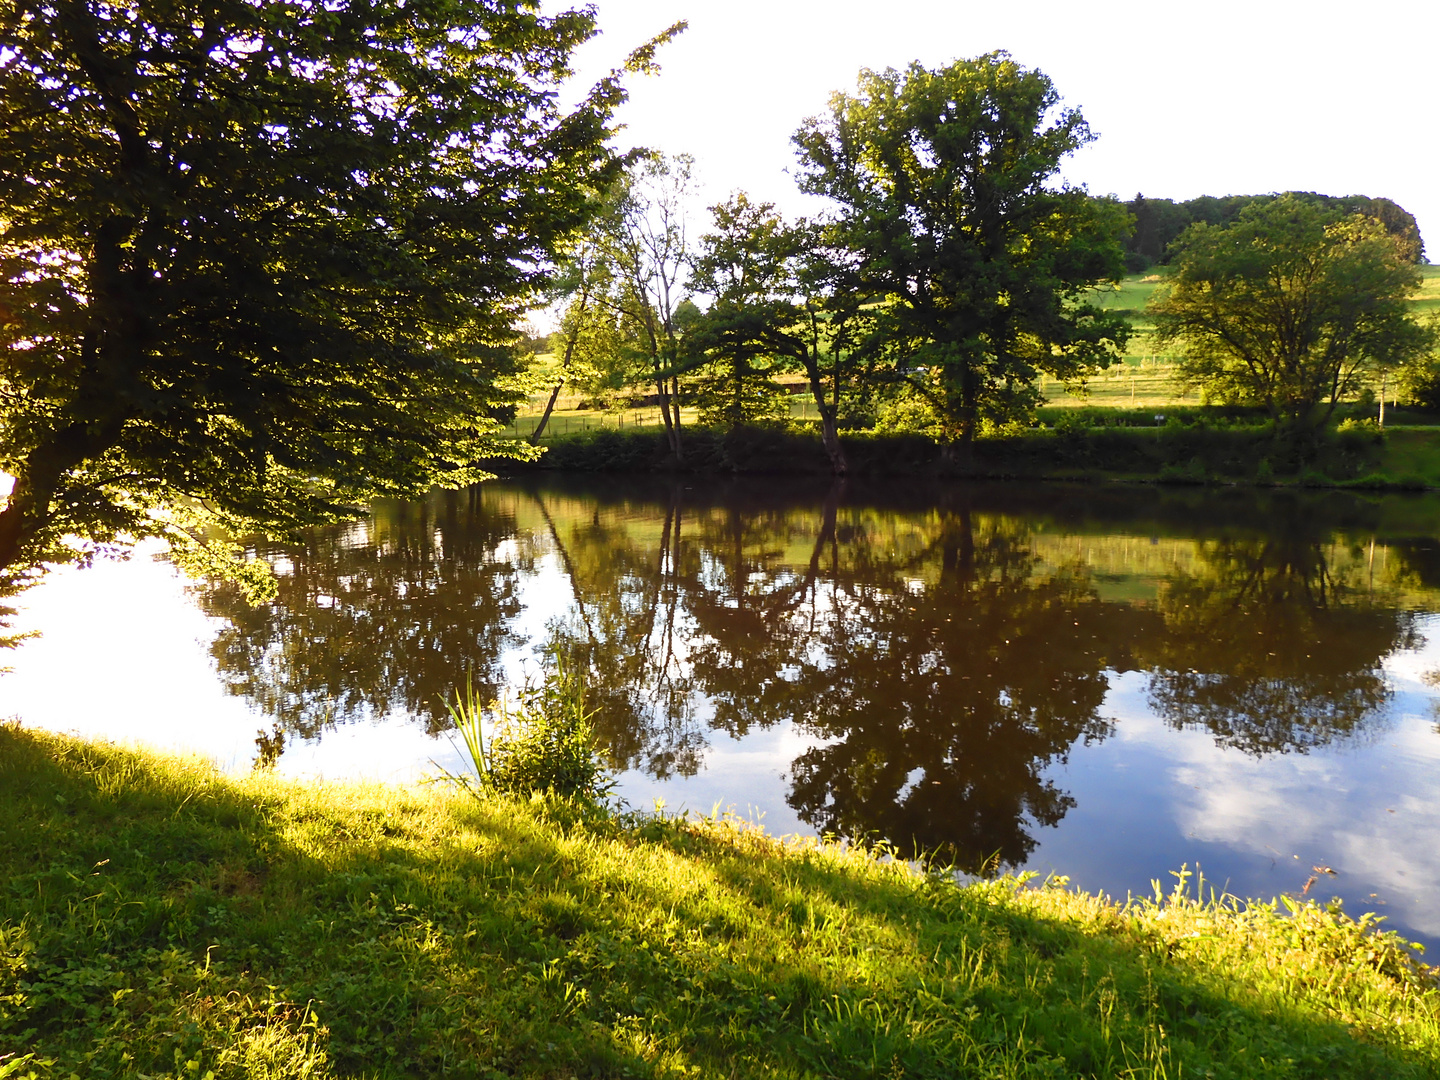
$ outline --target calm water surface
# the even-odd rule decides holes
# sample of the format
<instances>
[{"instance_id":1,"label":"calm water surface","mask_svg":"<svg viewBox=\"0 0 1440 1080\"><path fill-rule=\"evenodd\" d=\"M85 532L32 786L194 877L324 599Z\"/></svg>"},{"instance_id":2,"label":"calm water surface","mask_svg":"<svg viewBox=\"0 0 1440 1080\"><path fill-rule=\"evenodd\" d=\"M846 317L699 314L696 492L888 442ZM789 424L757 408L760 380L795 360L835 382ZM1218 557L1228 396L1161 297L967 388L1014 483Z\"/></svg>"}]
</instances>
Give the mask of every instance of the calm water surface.
<instances>
[{"instance_id":1,"label":"calm water surface","mask_svg":"<svg viewBox=\"0 0 1440 1080\"><path fill-rule=\"evenodd\" d=\"M1266 896L1303 890L1389 916L1391 928L1440 944L1440 741L1433 688L1440 680L1440 499L993 485L840 486L585 477L493 485L416 504L379 506L368 522L261 549L280 577L278 600L252 609L231 586L188 583L151 557L59 573L25 598L24 625L44 632L9 658L15 672L0 679L0 711L34 725L200 750L231 770L249 768L257 730L283 732L282 772L403 779L457 764L442 700L468 673L490 695L534 673L539 653L558 644L589 661L599 730L631 805L736 809L778 832L878 834L906 849L939 848L971 872L990 865L1067 873L1075 885L1124 896L1187 862L1238 894Z\"/></svg>"}]
</instances>

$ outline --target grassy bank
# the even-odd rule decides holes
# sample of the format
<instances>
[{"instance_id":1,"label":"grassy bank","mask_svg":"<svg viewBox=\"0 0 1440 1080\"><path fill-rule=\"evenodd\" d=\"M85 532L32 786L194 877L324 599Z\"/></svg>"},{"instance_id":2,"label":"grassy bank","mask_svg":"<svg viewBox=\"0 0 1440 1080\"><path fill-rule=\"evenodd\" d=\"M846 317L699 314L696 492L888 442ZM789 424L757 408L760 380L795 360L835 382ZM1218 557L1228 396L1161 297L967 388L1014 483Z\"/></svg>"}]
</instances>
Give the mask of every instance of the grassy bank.
<instances>
[{"instance_id":1,"label":"grassy bank","mask_svg":"<svg viewBox=\"0 0 1440 1080\"><path fill-rule=\"evenodd\" d=\"M1294 917L1176 898L1122 908L1051 885L1002 880L959 888L944 878L841 846L785 843L731 822L619 819L548 801L477 800L441 788L290 784L264 775L228 780L204 766L8 727L0 732L0 1054L12 1054L0 1075L108 1077L696 1076L853 1077L1412 1077L1440 1075L1440 992L1395 944L1309 905Z\"/></svg>"},{"instance_id":2,"label":"grassy bank","mask_svg":"<svg viewBox=\"0 0 1440 1080\"><path fill-rule=\"evenodd\" d=\"M854 475L934 475L1043 479L1107 479L1177 483L1242 483L1416 489L1440 486L1440 427L1400 426L1381 437L1372 430L1332 431L1301 453L1252 417L1196 407L1171 411L1157 424L1155 414L1131 410L1089 410L1083 420L1072 410L1057 409L1041 414L1045 427L1013 436L977 440L969 455L946 454L934 440L922 435L858 433L842 437L850 468ZM721 431L692 428L685 432L685 472L827 474L831 467L816 435L808 431L776 426ZM653 427L591 432L545 438L546 455L534 465L495 462L502 472L548 469L571 471L662 471L674 468L663 434Z\"/></svg>"}]
</instances>

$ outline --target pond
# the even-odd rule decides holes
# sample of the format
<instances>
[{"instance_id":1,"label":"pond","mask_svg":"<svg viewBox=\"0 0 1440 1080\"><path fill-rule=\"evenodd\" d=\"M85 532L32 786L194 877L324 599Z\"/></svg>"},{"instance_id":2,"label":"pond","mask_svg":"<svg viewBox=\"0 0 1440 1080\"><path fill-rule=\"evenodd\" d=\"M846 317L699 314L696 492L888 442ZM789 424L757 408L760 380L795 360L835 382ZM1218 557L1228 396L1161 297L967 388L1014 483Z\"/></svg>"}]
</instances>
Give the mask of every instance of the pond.
<instances>
[{"instance_id":1,"label":"pond","mask_svg":"<svg viewBox=\"0 0 1440 1080\"><path fill-rule=\"evenodd\" d=\"M1117 896L1169 886L1183 862L1238 895L1341 897L1352 914L1375 910L1410 938L1440 944L1440 615L1440 498L1110 486L857 483L551 476L376 507L369 521L258 549L278 573L278 599L252 608L232 585L188 582L151 555L58 572L22 599L21 627L43 632L6 658L15 670L0 679L0 711L30 725L199 751L231 771L250 768L258 735L284 735L278 769L296 775L407 780L459 766L442 701L469 677L489 697L536 674L543 651L558 646L588 662L596 726L632 807L736 811L779 833L883 836L903 852L937 848L964 870L1030 869Z\"/></svg>"}]
</instances>

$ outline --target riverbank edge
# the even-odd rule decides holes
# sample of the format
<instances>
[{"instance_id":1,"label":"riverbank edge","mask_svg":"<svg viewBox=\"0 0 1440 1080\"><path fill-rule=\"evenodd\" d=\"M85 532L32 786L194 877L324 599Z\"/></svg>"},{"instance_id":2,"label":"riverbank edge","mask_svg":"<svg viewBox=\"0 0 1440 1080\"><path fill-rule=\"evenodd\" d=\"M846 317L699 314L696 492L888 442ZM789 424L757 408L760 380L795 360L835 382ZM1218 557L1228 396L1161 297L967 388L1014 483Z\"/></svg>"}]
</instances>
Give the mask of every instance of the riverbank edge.
<instances>
[{"instance_id":1,"label":"riverbank edge","mask_svg":"<svg viewBox=\"0 0 1440 1080\"><path fill-rule=\"evenodd\" d=\"M227 778L203 762L9 726L0 730L0 1051L4 1075L253 1077L406 1076L1009 1076L1402 1077L1440 1074L1440 989L1396 937L1308 901L1279 907L1210 895L1185 872L1153 898L1123 903L1020 877L961 884L877 848L778 838L724 815L694 818L611 813L540 797L526 802L476 799L445 787L290 781L263 773Z\"/></svg>"},{"instance_id":2,"label":"riverbank edge","mask_svg":"<svg viewBox=\"0 0 1440 1080\"><path fill-rule=\"evenodd\" d=\"M1195 425L1152 427L1087 427L978 440L969 452L946 448L926 435L851 433L841 437L851 476L1126 483L1195 486L1234 486L1419 492L1440 489L1440 426L1330 434L1305 462L1286 458L1287 451L1265 429ZM504 477L544 471L732 475L829 475L832 467L816 434L779 427L693 428L683 431L684 462L677 466L660 428L598 429L542 438L545 453L534 463L495 458L485 465Z\"/></svg>"}]
</instances>

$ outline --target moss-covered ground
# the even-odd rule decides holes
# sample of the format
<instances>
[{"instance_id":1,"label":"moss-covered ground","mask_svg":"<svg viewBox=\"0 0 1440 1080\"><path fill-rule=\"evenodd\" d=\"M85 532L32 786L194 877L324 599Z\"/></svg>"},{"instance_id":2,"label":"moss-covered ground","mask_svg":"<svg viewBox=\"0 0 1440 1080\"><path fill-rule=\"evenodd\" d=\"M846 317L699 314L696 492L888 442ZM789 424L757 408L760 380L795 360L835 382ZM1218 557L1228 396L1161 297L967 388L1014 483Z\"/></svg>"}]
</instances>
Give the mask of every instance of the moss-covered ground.
<instances>
[{"instance_id":1,"label":"moss-covered ground","mask_svg":"<svg viewBox=\"0 0 1440 1080\"><path fill-rule=\"evenodd\" d=\"M851 846L783 841L733 821L631 818L555 801L480 799L446 788L292 783L263 774L229 779L205 765L10 726L0 729L0 1072L13 1077L1070 1077L1415 1077L1440 1075L1440 990L1397 942L1309 904L1294 914L1183 895L1122 906L1049 884L1004 879L961 886L945 875Z\"/></svg>"}]
</instances>

